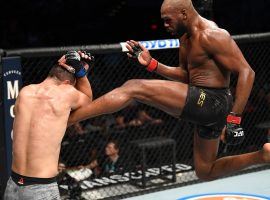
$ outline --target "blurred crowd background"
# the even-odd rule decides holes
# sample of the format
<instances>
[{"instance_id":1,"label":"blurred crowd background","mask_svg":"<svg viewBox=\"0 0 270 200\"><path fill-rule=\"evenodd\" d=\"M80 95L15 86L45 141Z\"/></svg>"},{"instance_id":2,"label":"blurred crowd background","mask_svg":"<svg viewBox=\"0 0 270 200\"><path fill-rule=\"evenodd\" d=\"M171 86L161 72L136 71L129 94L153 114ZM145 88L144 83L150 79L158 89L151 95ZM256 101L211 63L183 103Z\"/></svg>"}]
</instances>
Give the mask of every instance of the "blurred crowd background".
<instances>
[{"instance_id":1,"label":"blurred crowd background","mask_svg":"<svg viewBox=\"0 0 270 200\"><path fill-rule=\"evenodd\" d=\"M0 48L9 49L31 47L66 46L70 45L93 44L116 43L128 40L128 39L143 40L162 39L172 37L165 32L160 15L160 7L163 0L149 0L145 1L139 0L82 0L78 1L68 0L9 0L1 4L0 21ZM263 32L270 31L270 11L270 0L193 0L193 2L199 12L204 16L215 21L221 27L225 28L232 34L239 34Z\"/></svg>"}]
</instances>

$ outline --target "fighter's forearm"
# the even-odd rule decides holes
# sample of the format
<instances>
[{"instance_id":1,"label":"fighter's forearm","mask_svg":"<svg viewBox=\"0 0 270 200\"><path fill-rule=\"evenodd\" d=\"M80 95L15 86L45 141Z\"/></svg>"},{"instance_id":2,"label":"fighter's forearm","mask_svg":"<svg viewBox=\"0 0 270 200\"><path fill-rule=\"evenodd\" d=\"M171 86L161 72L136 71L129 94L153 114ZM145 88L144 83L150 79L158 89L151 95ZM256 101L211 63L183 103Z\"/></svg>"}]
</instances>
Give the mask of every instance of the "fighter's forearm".
<instances>
[{"instance_id":1,"label":"fighter's forearm","mask_svg":"<svg viewBox=\"0 0 270 200\"><path fill-rule=\"evenodd\" d=\"M180 67L170 67L165 65L161 63L158 63L158 66L155 72L162 76L171 80L180 81L186 83L188 82L187 73L187 72Z\"/></svg>"},{"instance_id":2,"label":"fighter's forearm","mask_svg":"<svg viewBox=\"0 0 270 200\"><path fill-rule=\"evenodd\" d=\"M235 101L232 110L232 112L239 114L243 114L242 113L244 110L249 97L251 91L253 86L253 84L255 77L255 72L250 68L248 68L240 72L239 73L238 80L237 84L236 89Z\"/></svg>"},{"instance_id":3,"label":"fighter's forearm","mask_svg":"<svg viewBox=\"0 0 270 200\"><path fill-rule=\"evenodd\" d=\"M78 90L83 93L91 99L92 102L92 98L93 98L91 85L87 77L85 76L81 78L77 78L76 86L75 86L77 90Z\"/></svg>"}]
</instances>

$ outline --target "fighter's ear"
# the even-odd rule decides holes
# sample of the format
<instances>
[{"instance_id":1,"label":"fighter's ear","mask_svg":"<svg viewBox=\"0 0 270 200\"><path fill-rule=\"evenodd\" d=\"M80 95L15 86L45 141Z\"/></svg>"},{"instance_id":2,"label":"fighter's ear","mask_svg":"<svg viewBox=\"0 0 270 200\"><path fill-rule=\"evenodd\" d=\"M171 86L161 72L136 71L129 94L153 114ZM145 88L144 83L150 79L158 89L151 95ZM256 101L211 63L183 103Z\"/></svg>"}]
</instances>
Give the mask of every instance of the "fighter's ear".
<instances>
[{"instance_id":1,"label":"fighter's ear","mask_svg":"<svg viewBox=\"0 0 270 200\"><path fill-rule=\"evenodd\" d=\"M71 84L71 81L69 80L65 80L64 79L63 84Z\"/></svg>"},{"instance_id":2,"label":"fighter's ear","mask_svg":"<svg viewBox=\"0 0 270 200\"><path fill-rule=\"evenodd\" d=\"M187 18L187 11L184 7L181 11L182 16L183 14L183 19L186 20Z\"/></svg>"}]
</instances>

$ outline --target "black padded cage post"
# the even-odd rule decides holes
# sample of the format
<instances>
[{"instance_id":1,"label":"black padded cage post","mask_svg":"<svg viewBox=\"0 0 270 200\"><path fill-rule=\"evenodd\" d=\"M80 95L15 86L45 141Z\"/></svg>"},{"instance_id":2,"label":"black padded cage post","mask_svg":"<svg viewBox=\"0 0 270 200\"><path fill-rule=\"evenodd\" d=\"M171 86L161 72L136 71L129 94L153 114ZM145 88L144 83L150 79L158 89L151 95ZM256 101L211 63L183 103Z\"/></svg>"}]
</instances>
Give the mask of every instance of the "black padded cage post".
<instances>
[{"instance_id":1,"label":"black padded cage post","mask_svg":"<svg viewBox=\"0 0 270 200\"><path fill-rule=\"evenodd\" d=\"M0 200L4 192L5 187L8 177L6 176L9 176L5 173L6 169L6 159L5 146L4 141L5 143L4 126L4 102L3 92L4 88L3 79L2 58L2 57L4 54L4 50L0 49L0 159Z\"/></svg>"}]
</instances>

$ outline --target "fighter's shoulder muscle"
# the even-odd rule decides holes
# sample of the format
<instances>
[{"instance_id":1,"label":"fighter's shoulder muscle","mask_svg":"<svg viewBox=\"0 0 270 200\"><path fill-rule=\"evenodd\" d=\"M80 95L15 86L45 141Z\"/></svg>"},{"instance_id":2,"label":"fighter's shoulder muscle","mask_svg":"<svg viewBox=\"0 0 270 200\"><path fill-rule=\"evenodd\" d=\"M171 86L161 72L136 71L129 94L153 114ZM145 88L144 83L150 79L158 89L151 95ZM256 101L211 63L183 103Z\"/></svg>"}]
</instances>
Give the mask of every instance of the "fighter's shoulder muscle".
<instances>
[{"instance_id":1,"label":"fighter's shoulder muscle","mask_svg":"<svg viewBox=\"0 0 270 200\"><path fill-rule=\"evenodd\" d=\"M19 97L22 96L29 95L30 94L35 90L36 84L33 84L29 85L22 87L19 93Z\"/></svg>"},{"instance_id":2,"label":"fighter's shoulder muscle","mask_svg":"<svg viewBox=\"0 0 270 200\"><path fill-rule=\"evenodd\" d=\"M28 98L26 97L32 94L34 90L35 84L30 84L32 85L28 85L21 88L15 102L14 111L15 116L17 112L17 108L19 103L21 99Z\"/></svg>"},{"instance_id":3,"label":"fighter's shoulder muscle","mask_svg":"<svg viewBox=\"0 0 270 200\"><path fill-rule=\"evenodd\" d=\"M63 85L62 87L63 91L65 91L64 93L65 99L71 103L71 105L77 104L77 103L81 101L81 100L85 95L81 91L77 90L74 86L68 85Z\"/></svg>"},{"instance_id":4,"label":"fighter's shoulder muscle","mask_svg":"<svg viewBox=\"0 0 270 200\"><path fill-rule=\"evenodd\" d=\"M210 28L200 31L199 38L200 45L205 49L211 52L215 52L220 50L224 47L232 42L232 39L229 33L224 29L222 29L217 27L215 28Z\"/></svg>"},{"instance_id":5,"label":"fighter's shoulder muscle","mask_svg":"<svg viewBox=\"0 0 270 200\"><path fill-rule=\"evenodd\" d=\"M66 96L68 98L76 98L78 96L78 92L79 92L76 88L71 85L65 84L67 85L61 85L60 84L59 89L62 93L62 95Z\"/></svg>"}]
</instances>

